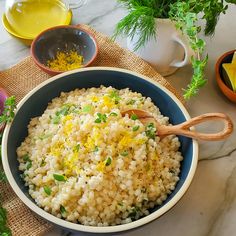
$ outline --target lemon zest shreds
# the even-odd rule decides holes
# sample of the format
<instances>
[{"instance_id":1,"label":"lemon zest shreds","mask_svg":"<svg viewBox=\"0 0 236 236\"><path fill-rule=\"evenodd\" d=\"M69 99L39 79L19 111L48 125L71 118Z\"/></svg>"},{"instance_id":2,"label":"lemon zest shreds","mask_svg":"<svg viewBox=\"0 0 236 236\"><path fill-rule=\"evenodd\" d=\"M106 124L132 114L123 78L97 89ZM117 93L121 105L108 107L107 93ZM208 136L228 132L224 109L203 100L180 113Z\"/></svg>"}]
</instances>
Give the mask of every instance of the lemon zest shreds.
<instances>
[{"instance_id":1,"label":"lemon zest shreds","mask_svg":"<svg viewBox=\"0 0 236 236\"><path fill-rule=\"evenodd\" d=\"M67 51L69 52L58 51L54 59L52 59L47 61L47 66L51 69L58 71L66 71L75 69L83 67L82 66L83 60L83 56L79 55L77 51L73 50Z\"/></svg>"}]
</instances>

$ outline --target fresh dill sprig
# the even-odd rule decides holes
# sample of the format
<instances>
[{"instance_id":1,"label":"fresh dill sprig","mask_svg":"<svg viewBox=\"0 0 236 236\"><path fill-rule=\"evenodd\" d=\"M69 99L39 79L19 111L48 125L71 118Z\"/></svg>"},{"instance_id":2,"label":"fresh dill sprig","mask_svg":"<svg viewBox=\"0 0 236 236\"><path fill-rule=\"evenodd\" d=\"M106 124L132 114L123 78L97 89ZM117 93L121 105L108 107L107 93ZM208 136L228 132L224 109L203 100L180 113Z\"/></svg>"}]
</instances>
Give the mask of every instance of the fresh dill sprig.
<instances>
[{"instance_id":1,"label":"fresh dill sprig","mask_svg":"<svg viewBox=\"0 0 236 236\"><path fill-rule=\"evenodd\" d=\"M118 23L115 31L114 36L115 37L120 34L126 35L132 39L132 41L134 37L137 32L141 33L140 34L140 36L135 47L135 51L136 50L145 44L149 39L154 37L155 39L156 33L156 29L155 22L154 13L153 9L146 7L136 7L136 8L131 11L133 12L131 12Z\"/></svg>"}]
</instances>

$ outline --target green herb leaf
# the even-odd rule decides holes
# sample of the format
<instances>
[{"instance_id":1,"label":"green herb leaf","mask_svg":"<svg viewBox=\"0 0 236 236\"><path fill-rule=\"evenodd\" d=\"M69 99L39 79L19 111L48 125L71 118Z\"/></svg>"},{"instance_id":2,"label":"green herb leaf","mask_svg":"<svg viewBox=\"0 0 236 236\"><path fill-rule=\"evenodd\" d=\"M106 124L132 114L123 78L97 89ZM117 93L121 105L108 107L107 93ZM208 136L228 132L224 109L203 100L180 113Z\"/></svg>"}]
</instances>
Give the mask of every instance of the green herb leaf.
<instances>
[{"instance_id":1,"label":"green herb leaf","mask_svg":"<svg viewBox=\"0 0 236 236\"><path fill-rule=\"evenodd\" d=\"M55 124L59 124L61 119L61 117L60 116L56 116L52 118L52 123Z\"/></svg>"},{"instance_id":2,"label":"green herb leaf","mask_svg":"<svg viewBox=\"0 0 236 236\"><path fill-rule=\"evenodd\" d=\"M128 105L134 105L136 101L137 100L132 99L130 100L125 104Z\"/></svg>"},{"instance_id":3,"label":"green herb leaf","mask_svg":"<svg viewBox=\"0 0 236 236\"><path fill-rule=\"evenodd\" d=\"M63 216L66 212L67 212L64 206L60 205L60 211Z\"/></svg>"},{"instance_id":4,"label":"green herb leaf","mask_svg":"<svg viewBox=\"0 0 236 236\"><path fill-rule=\"evenodd\" d=\"M146 128L145 132L147 137L151 139L155 139L156 135L156 129L154 123L149 123L146 127Z\"/></svg>"},{"instance_id":5,"label":"green herb leaf","mask_svg":"<svg viewBox=\"0 0 236 236\"><path fill-rule=\"evenodd\" d=\"M44 186L44 192L49 196L51 195L51 191L52 192L50 187L46 186Z\"/></svg>"},{"instance_id":6,"label":"green herb leaf","mask_svg":"<svg viewBox=\"0 0 236 236\"><path fill-rule=\"evenodd\" d=\"M113 99L112 100L116 103L114 104L118 104L121 98L116 90L114 90L110 93L109 97Z\"/></svg>"},{"instance_id":7,"label":"green herb leaf","mask_svg":"<svg viewBox=\"0 0 236 236\"><path fill-rule=\"evenodd\" d=\"M41 161L40 166L41 167L45 166L46 164L45 158L43 157Z\"/></svg>"},{"instance_id":8,"label":"green herb leaf","mask_svg":"<svg viewBox=\"0 0 236 236\"><path fill-rule=\"evenodd\" d=\"M53 135L51 134L43 134L38 137L40 138L38 139L43 140L48 138Z\"/></svg>"},{"instance_id":9,"label":"green herb leaf","mask_svg":"<svg viewBox=\"0 0 236 236\"><path fill-rule=\"evenodd\" d=\"M95 146L94 152L97 152L99 150L98 146Z\"/></svg>"},{"instance_id":10,"label":"green herb leaf","mask_svg":"<svg viewBox=\"0 0 236 236\"><path fill-rule=\"evenodd\" d=\"M125 156L129 156L127 155L129 154L127 150L124 151L120 154L125 157Z\"/></svg>"},{"instance_id":11,"label":"green herb leaf","mask_svg":"<svg viewBox=\"0 0 236 236\"><path fill-rule=\"evenodd\" d=\"M101 123L102 122L100 118L96 118L98 119L95 119L95 123Z\"/></svg>"},{"instance_id":12,"label":"green herb leaf","mask_svg":"<svg viewBox=\"0 0 236 236\"><path fill-rule=\"evenodd\" d=\"M22 157L25 162L30 161L30 158L28 154L26 154Z\"/></svg>"},{"instance_id":13,"label":"green herb leaf","mask_svg":"<svg viewBox=\"0 0 236 236\"><path fill-rule=\"evenodd\" d=\"M73 151L74 149L74 152L78 152L80 149L80 144L78 144L74 147Z\"/></svg>"},{"instance_id":14,"label":"green herb leaf","mask_svg":"<svg viewBox=\"0 0 236 236\"><path fill-rule=\"evenodd\" d=\"M6 215L7 213L5 208L2 208L0 205L0 225L5 225L6 223L6 219L7 219Z\"/></svg>"},{"instance_id":15,"label":"green herb leaf","mask_svg":"<svg viewBox=\"0 0 236 236\"><path fill-rule=\"evenodd\" d=\"M114 112L112 112L108 115L111 116L118 116L118 114Z\"/></svg>"},{"instance_id":16,"label":"green herb leaf","mask_svg":"<svg viewBox=\"0 0 236 236\"><path fill-rule=\"evenodd\" d=\"M137 120L138 118L139 117L135 114L133 114L129 117L133 120Z\"/></svg>"},{"instance_id":17,"label":"green herb leaf","mask_svg":"<svg viewBox=\"0 0 236 236\"><path fill-rule=\"evenodd\" d=\"M138 125L136 126L134 126L132 130L135 132L136 131L141 127Z\"/></svg>"},{"instance_id":18,"label":"green herb leaf","mask_svg":"<svg viewBox=\"0 0 236 236\"><path fill-rule=\"evenodd\" d=\"M131 207L130 211L129 216L130 217L133 219L135 219L136 215L140 212L140 208L136 206L132 207Z\"/></svg>"},{"instance_id":19,"label":"green herb leaf","mask_svg":"<svg viewBox=\"0 0 236 236\"><path fill-rule=\"evenodd\" d=\"M63 116L70 114L69 113L69 112L71 105L67 104L64 104L60 110L56 112L56 116L64 115Z\"/></svg>"},{"instance_id":20,"label":"green herb leaf","mask_svg":"<svg viewBox=\"0 0 236 236\"><path fill-rule=\"evenodd\" d=\"M92 105L87 105L83 107L82 112L86 113L90 113L92 111L93 107Z\"/></svg>"},{"instance_id":21,"label":"green herb leaf","mask_svg":"<svg viewBox=\"0 0 236 236\"><path fill-rule=\"evenodd\" d=\"M106 114L97 113L97 117L99 118L95 119L95 123L100 123L104 122L105 123L107 119L107 118Z\"/></svg>"},{"instance_id":22,"label":"green herb leaf","mask_svg":"<svg viewBox=\"0 0 236 236\"><path fill-rule=\"evenodd\" d=\"M27 160L26 166L26 170L29 170L32 166L32 161L30 159L28 162Z\"/></svg>"},{"instance_id":23,"label":"green herb leaf","mask_svg":"<svg viewBox=\"0 0 236 236\"><path fill-rule=\"evenodd\" d=\"M112 158L110 156L106 158L108 159L105 160L105 165L108 166L111 164L112 160Z\"/></svg>"},{"instance_id":24,"label":"green herb leaf","mask_svg":"<svg viewBox=\"0 0 236 236\"><path fill-rule=\"evenodd\" d=\"M1 202L1 198L0 200L0 236L9 236L13 235L11 233L10 227L9 229L6 224L7 224L7 213L6 209L2 207Z\"/></svg>"},{"instance_id":25,"label":"green herb leaf","mask_svg":"<svg viewBox=\"0 0 236 236\"><path fill-rule=\"evenodd\" d=\"M53 174L54 179L61 182L65 182L66 181L66 177L63 175L57 174Z\"/></svg>"}]
</instances>

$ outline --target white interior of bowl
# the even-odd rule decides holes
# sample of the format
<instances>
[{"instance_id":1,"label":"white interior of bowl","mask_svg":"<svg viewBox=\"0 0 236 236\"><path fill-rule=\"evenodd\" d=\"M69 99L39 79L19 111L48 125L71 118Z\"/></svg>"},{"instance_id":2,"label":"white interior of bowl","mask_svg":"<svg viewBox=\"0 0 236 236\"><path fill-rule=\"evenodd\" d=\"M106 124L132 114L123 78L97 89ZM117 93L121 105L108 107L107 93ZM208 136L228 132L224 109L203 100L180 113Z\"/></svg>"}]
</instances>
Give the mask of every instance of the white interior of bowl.
<instances>
[{"instance_id":1,"label":"white interior of bowl","mask_svg":"<svg viewBox=\"0 0 236 236\"><path fill-rule=\"evenodd\" d=\"M149 215L144 217L140 219L127 224L112 226L103 227L87 226L79 224L69 222L52 215L48 213L39 207L28 198L21 190L15 181L11 173L9 164L7 160L3 158L3 167L9 182L11 186L17 195L23 202L26 205L33 211L45 219L55 224L70 230L87 232L94 233L109 233L120 232L132 229L141 226L150 222L154 220L162 215L170 209L177 203L187 190L192 180L196 170L198 159L198 145L197 141L193 140L193 154L192 163L187 177L184 183L178 192L174 195L172 199L160 208ZM165 92L168 96L172 98L179 107L187 120L191 118L190 117L187 111L181 102L177 99L175 95L168 90L163 86L156 82L144 76L137 73L122 69L107 67L90 67L67 72L60 74L49 79L42 83L36 87L25 96L19 103L17 107L17 111L24 104L26 100L30 98L35 92L45 85L57 79L66 75L76 73L81 71L96 70L104 70L117 71L121 72L128 73L141 78L153 84L158 87ZM3 136L2 149L2 156L7 156L7 141L10 128L10 124L8 124L5 129Z\"/></svg>"}]
</instances>

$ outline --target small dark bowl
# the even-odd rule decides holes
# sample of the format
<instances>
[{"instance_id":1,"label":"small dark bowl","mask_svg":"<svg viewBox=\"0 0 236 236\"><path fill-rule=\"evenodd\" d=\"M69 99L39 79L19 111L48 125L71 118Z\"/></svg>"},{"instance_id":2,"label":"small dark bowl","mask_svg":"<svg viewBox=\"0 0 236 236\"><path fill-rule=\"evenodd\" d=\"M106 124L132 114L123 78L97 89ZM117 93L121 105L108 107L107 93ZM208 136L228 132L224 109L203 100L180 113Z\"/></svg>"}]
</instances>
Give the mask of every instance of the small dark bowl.
<instances>
[{"instance_id":1,"label":"small dark bowl","mask_svg":"<svg viewBox=\"0 0 236 236\"><path fill-rule=\"evenodd\" d=\"M83 62L82 67L86 67L90 65L94 61L96 57L98 52L98 48L96 40L92 34L83 29L79 28L79 26L72 26L65 25L61 26L58 26L50 28L44 31L37 36L32 43L31 48L31 54L34 61L42 70L51 75L55 75L66 71L57 71L52 69L47 66L47 62L55 57L58 51L67 51L74 50L78 52L78 54L83 56Z\"/></svg>"},{"instance_id":2,"label":"small dark bowl","mask_svg":"<svg viewBox=\"0 0 236 236\"><path fill-rule=\"evenodd\" d=\"M224 78L223 73L223 69L222 64L225 63L231 63L233 56L233 55L236 50L232 50L232 51L227 52L222 55L217 61L215 66L216 80L219 87L223 94L230 100L235 103L236 103L236 92L235 92L228 87L227 84L226 78Z\"/></svg>"}]
</instances>

